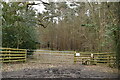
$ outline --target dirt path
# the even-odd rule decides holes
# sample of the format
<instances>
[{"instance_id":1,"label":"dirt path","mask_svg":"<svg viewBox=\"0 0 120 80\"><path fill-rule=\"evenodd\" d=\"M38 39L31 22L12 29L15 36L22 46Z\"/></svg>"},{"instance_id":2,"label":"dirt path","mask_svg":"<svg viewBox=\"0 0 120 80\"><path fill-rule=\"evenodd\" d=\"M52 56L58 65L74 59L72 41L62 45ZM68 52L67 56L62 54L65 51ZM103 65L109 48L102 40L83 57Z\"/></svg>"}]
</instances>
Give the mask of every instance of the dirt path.
<instances>
[{"instance_id":1,"label":"dirt path","mask_svg":"<svg viewBox=\"0 0 120 80\"><path fill-rule=\"evenodd\" d=\"M118 74L117 69L115 69L104 66L100 67L102 66L90 65L92 66L82 65L75 64L77 65L69 64L70 65L62 64L38 64L34 63L30 64L26 63L22 63L20 64L13 64L11 65L7 64L3 64L3 70L2 74L3 78L117 78L118 76Z\"/></svg>"}]
</instances>

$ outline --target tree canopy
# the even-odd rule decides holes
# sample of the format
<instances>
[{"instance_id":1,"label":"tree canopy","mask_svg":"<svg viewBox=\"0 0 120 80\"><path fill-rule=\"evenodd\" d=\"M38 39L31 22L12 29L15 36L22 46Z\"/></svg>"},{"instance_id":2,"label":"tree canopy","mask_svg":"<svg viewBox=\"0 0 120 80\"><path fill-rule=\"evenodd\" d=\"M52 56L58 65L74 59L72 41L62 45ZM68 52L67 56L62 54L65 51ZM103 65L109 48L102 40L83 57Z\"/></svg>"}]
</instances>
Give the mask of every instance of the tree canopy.
<instances>
[{"instance_id":1,"label":"tree canopy","mask_svg":"<svg viewBox=\"0 0 120 80\"><path fill-rule=\"evenodd\" d=\"M14 47L19 48L35 48L35 44L34 46L36 39L35 28L34 28L36 25L36 20L37 20L35 16L36 16L35 11L32 7L28 7L30 8L26 11L26 5L23 3L12 3L12 2L10 3L2 2L3 6L2 11L3 11L2 26L3 44L2 43L3 47L12 47L16 48Z\"/></svg>"},{"instance_id":2,"label":"tree canopy","mask_svg":"<svg viewBox=\"0 0 120 80\"><path fill-rule=\"evenodd\" d=\"M41 3L37 3L33 2L34 3L26 2L11 2L5 3L7 2L2 2L3 7L2 8L3 13L2 15L2 19L3 33L2 31L3 39L2 37L3 41L2 43L3 47L7 47L26 48L35 49L38 42L44 44L41 44L41 48L47 48L48 42L51 49L62 50L76 50L80 51L101 52L116 52L117 56L117 63L119 66L120 60L120 31L120 13L119 8L120 4L118 1L117 3L113 2L114 3L108 2L93 2L95 3L87 2L88 3L80 2L64 2L58 3L50 2L48 3L41 1ZM33 7L33 5L38 5L42 3L45 7L45 12L41 13L37 12L36 14L36 10Z\"/></svg>"}]
</instances>

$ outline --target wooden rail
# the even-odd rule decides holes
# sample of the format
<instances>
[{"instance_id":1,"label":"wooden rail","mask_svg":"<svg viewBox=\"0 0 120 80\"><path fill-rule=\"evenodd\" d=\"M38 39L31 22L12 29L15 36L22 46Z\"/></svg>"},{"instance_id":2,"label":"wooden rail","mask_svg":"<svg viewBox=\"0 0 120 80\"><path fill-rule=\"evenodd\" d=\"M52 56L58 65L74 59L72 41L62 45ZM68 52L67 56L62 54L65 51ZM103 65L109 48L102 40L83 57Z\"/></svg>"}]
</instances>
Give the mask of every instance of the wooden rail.
<instances>
[{"instance_id":1,"label":"wooden rail","mask_svg":"<svg viewBox=\"0 0 120 80\"><path fill-rule=\"evenodd\" d=\"M27 51L26 49L22 49L10 48L0 48L0 62L15 62L22 61L26 61Z\"/></svg>"},{"instance_id":2,"label":"wooden rail","mask_svg":"<svg viewBox=\"0 0 120 80\"><path fill-rule=\"evenodd\" d=\"M74 51L34 51L34 52L47 53L54 53L67 54L74 54Z\"/></svg>"},{"instance_id":3,"label":"wooden rail","mask_svg":"<svg viewBox=\"0 0 120 80\"><path fill-rule=\"evenodd\" d=\"M75 53L74 56L74 63L78 63L87 64L98 64L105 63L110 64L114 64L116 59L116 55L113 53L97 53L83 52L78 52L80 53ZM78 54L80 55L75 55Z\"/></svg>"}]
</instances>

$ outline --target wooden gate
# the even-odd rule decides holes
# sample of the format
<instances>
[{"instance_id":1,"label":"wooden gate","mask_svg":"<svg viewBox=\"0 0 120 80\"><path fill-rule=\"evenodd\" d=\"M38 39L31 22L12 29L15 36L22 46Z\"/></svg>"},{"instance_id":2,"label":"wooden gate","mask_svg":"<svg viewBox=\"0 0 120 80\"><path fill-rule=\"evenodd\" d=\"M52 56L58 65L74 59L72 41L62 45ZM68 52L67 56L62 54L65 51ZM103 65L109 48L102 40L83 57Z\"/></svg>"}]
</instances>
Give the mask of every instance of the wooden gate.
<instances>
[{"instance_id":1,"label":"wooden gate","mask_svg":"<svg viewBox=\"0 0 120 80\"><path fill-rule=\"evenodd\" d=\"M27 52L26 49L22 49L8 48L0 48L0 62L11 62L22 61L26 61L26 56Z\"/></svg>"},{"instance_id":2,"label":"wooden gate","mask_svg":"<svg viewBox=\"0 0 120 80\"><path fill-rule=\"evenodd\" d=\"M73 64L74 62L74 51L58 51L44 50L36 50L35 52L34 50L34 55L32 56L36 59L35 63L37 60L37 63L46 63L49 64L47 63L52 64Z\"/></svg>"},{"instance_id":3,"label":"wooden gate","mask_svg":"<svg viewBox=\"0 0 120 80\"><path fill-rule=\"evenodd\" d=\"M96 53L82 52L78 52L80 53L75 53L74 56L74 63L88 64L98 64L105 63L110 64L114 64L116 59L116 55L113 53ZM78 56L78 54L79 54L79 55Z\"/></svg>"}]
</instances>

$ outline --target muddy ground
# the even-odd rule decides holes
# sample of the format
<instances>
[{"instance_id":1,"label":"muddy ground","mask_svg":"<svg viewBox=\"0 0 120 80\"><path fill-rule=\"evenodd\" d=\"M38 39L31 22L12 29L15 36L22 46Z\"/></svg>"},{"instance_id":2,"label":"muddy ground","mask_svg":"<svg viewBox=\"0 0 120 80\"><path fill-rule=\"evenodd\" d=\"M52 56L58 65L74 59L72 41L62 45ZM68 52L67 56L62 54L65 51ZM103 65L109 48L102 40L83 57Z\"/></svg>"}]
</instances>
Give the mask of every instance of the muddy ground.
<instances>
[{"instance_id":1,"label":"muddy ground","mask_svg":"<svg viewBox=\"0 0 120 80\"><path fill-rule=\"evenodd\" d=\"M102 66L90 65L82 65L78 64L74 65L70 64L71 65L61 64L39 64L39 65L34 63L32 64L23 63L22 65L21 63L22 66L19 65L21 64L15 64L8 66L8 64L5 64L3 65L4 67L2 74L3 78L118 78L118 70L116 69L111 68L104 66L100 67ZM16 67L18 68L16 69L15 69ZM19 69L18 67L19 66Z\"/></svg>"}]
</instances>

